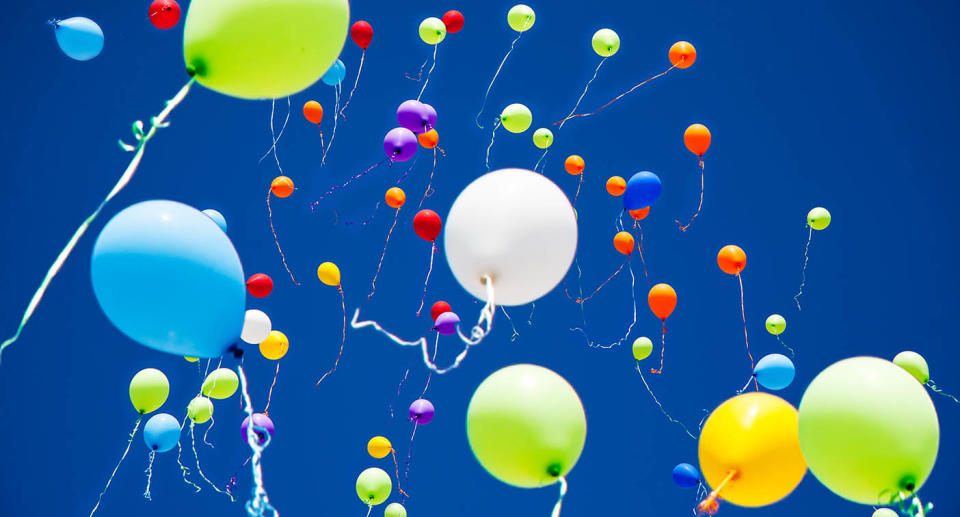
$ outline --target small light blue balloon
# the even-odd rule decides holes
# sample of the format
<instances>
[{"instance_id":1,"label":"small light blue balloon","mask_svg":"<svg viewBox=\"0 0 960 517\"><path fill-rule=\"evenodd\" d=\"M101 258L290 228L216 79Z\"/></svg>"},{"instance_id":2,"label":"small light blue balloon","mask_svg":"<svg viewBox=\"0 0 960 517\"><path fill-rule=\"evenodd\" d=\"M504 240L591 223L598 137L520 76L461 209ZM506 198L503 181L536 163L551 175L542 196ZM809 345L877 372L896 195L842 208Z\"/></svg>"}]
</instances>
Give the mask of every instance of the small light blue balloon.
<instances>
[{"instance_id":1,"label":"small light blue balloon","mask_svg":"<svg viewBox=\"0 0 960 517\"><path fill-rule=\"evenodd\" d=\"M91 277L94 293L104 314L123 334L144 346L179 356L207 358L217 357L239 340L245 316L245 280L240 260L229 238L210 217L187 205L171 201L153 200L132 205L115 215L102 230L94 246L91 263Z\"/></svg>"},{"instance_id":2,"label":"small light blue balloon","mask_svg":"<svg viewBox=\"0 0 960 517\"><path fill-rule=\"evenodd\" d=\"M784 355L775 353L767 355L760 359L755 366L754 373L759 384L770 390L780 390L785 388L791 384L795 376L795 367L792 361Z\"/></svg>"},{"instance_id":3,"label":"small light blue balloon","mask_svg":"<svg viewBox=\"0 0 960 517\"><path fill-rule=\"evenodd\" d=\"M227 223L223 215L219 211L212 209L207 209L202 211L205 214L217 224L223 232L227 232Z\"/></svg>"},{"instance_id":4,"label":"small light blue balloon","mask_svg":"<svg viewBox=\"0 0 960 517\"><path fill-rule=\"evenodd\" d=\"M674 467L672 474L675 484L683 488L690 488L698 486L700 483L699 472L695 467L687 463L680 463Z\"/></svg>"},{"instance_id":5,"label":"small light blue balloon","mask_svg":"<svg viewBox=\"0 0 960 517\"><path fill-rule=\"evenodd\" d=\"M172 449L178 442L180 438L180 425L176 418L169 414L165 413L160 413L151 417L144 426L143 437L148 448L157 452L166 452Z\"/></svg>"},{"instance_id":6,"label":"small light blue balloon","mask_svg":"<svg viewBox=\"0 0 960 517\"><path fill-rule=\"evenodd\" d=\"M637 210L651 206L657 199L661 192L662 186L659 177L654 173L647 171L643 171L635 174L628 180L626 189L623 195L624 207L628 210Z\"/></svg>"},{"instance_id":7,"label":"small light blue balloon","mask_svg":"<svg viewBox=\"0 0 960 517\"><path fill-rule=\"evenodd\" d=\"M325 85L334 86L342 82L346 74L346 68L343 62L339 58L336 61L321 78L321 80Z\"/></svg>"},{"instance_id":8,"label":"small light blue balloon","mask_svg":"<svg viewBox=\"0 0 960 517\"><path fill-rule=\"evenodd\" d=\"M104 35L98 24L86 17L74 17L64 20L56 20L52 21L57 42L62 51L70 58L80 61L86 61L94 58L102 51L104 44Z\"/></svg>"}]
</instances>

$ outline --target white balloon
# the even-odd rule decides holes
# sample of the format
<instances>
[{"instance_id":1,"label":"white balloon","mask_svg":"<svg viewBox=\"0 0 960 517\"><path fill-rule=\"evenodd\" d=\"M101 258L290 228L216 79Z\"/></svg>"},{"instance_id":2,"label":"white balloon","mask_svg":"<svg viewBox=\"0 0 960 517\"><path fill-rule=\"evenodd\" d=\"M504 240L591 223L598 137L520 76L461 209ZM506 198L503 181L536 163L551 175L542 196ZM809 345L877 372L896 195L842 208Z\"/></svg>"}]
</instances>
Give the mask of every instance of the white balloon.
<instances>
[{"instance_id":1,"label":"white balloon","mask_svg":"<svg viewBox=\"0 0 960 517\"><path fill-rule=\"evenodd\" d=\"M565 276L575 255L578 235L575 213L567 197L558 186L541 174L522 169L503 169L488 173L476 179L460 193L447 216L444 241L447 261L460 284L475 297L486 301L486 290L482 279L485 274L492 278L495 304L510 306L531 303L551 291Z\"/></svg>"},{"instance_id":2,"label":"white balloon","mask_svg":"<svg viewBox=\"0 0 960 517\"><path fill-rule=\"evenodd\" d=\"M251 344L258 344L264 341L269 335L272 329L272 323L266 313L256 309L252 309L246 311L241 337L244 342Z\"/></svg>"}]
</instances>

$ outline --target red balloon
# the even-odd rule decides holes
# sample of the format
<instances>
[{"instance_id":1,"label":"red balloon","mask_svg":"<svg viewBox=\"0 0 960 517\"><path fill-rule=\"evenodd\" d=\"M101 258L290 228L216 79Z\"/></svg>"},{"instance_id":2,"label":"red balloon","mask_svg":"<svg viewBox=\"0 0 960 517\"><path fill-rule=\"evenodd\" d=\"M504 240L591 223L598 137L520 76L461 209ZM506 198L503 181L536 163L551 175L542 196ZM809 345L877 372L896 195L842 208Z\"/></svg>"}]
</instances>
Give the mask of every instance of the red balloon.
<instances>
[{"instance_id":1,"label":"red balloon","mask_svg":"<svg viewBox=\"0 0 960 517\"><path fill-rule=\"evenodd\" d=\"M371 25L367 22L362 20L354 23L350 30L351 37L356 44L361 48L365 50L371 43L373 36L373 30Z\"/></svg>"},{"instance_id":2,"label":"red balloon","mask_svg":"<svg viewBox=\"0 0 960 517\"><path fill-rule=\"evenodd\" d=\"M452 312L452 308L447 302L443 301L436 301L431 308L431 316L434 321L442 314L446 312Z\"/></svg>"},{"instance_id":3,"label":"red balloon","mask_svg":"<svg viewBox=\"0 0 960 517\"><path fill-rule=\"evenodd\" d=\"M150 5L148 12L149 19L152 24L159 29L169 29L175 26L179 21L181 14L181 8L175 0L154 0Z\"/></svg>"},{"instance_id":4,"label":"red balloon","mask_svg":"<svg viewBox=\"0 0 960 517\"><path fill-rule=\"evenodd\" d=\"M451 33L455 33L461 30L464 25L464 17L459 11L451 10L443 15L442 20L445 25L447 32Z\"/></svg>"},{"instance_id":5,"label":"red balloon","mask_svg":"<svg viewBox=\"0 0 960 517\"><path fill-rule=\"evenodd\" d=\"M258 273L253 275L247 280L246 285L249 292L252 296L260 298L266 297L272 292L273 286L273 280L267 275L262 273Z\"/></svg>"},{"instance_id":6,"label":"red balloon","mask_svg":"<svg viewBox=\"0 0 960 517\"><path fill-rule=\"evenodd\" d=\"M423 239L429 241L435 241L441 232L442 224L440 216L435 212L429 209L425 209L418 212L413 219L413 226L417 235Z\"/></svg>"}]
</instances>

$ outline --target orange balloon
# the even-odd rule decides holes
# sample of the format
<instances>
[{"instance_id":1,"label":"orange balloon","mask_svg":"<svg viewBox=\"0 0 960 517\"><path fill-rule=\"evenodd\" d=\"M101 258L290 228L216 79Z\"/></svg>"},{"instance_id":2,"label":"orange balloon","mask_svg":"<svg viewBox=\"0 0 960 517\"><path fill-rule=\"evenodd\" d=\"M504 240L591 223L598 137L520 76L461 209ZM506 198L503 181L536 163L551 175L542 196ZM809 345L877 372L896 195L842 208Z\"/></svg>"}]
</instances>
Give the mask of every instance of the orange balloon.
<instances>
[{"instance_id":1,"label":"orange balloon","mask_svg":"<svg viewBox=\"0 0 960 517\"><path fill-rule=\"evenodd\" d=\"M672 45L669 50L668 56L670 63L678 68L684 69L693 65L696 59L696 51L691 43L684 41L679 41Z\"/></svg>"},{"instance_id":2,"label":"orange balloon","mask_svg":"<svg viewBox=\"0 0 960 517\"><path fill-rule=\"evenodd\" d=\"M584 171L585 165L583 158L578 155L570 155L565 161L564 165L565 169L569 174L574 175L579 175Z\"/></svg>"},{"instance_id":3,"label":"orange balloon","mask_svg":"<svg viewBox=\"0 0 960 517\"><path fill-rule=\"evenodd\" d=\"M632 253L635 242L633 237L629 232L623 231L616 234L614 238L614 246L616 250L625 255L629 255Z\"/></svg>"},{"instance_id":4,"label":"orange balloon","mask_svg":"<svg viewBox=\"0 0 960 517\"><path fill-rule=\"evenodd\" d=\"M314 124L320 124L323 117L323 109L319 102L311 100L304 104L303 109L303 115L308 121Z\"/></svg>"},{"instance_id":5,"label":"orange balloon","mask_svg":"<svg viewBox=\"0 0 960 517\"><path fill-rule=\"evenodd\" d=\"M720 250L716 259L721 270L726 273L732 275L737 275L745 268L746 262L746 256L744 251L739 247L735 245L727 245Z\"/></svg>"},{"instance_id":6,"label":"orange balloon","mask_svg":"<svg viewBox=\"0 0 960 517\"><path fill-rule=\"evenodd\" d=\"M629 210L629 214L630 214L632 218L638 221L644 219L649 213L651 207L646 207L641 209L635 210Z\"/></svg>"},{"instance_id":7,"label":"orange balloon","mask_svg":"<svg viewBox=\"0 0 960 517\"><path fill-rule=\"evenodd\" d=\"M609 194L616 196L620 196L625 192L626 188L626 182L623 177L617 176L613 176L607 180L606 184L606 188Z\"/></svg>"},{"instance_id":8,"label":"orange balloon","mask_svg":"<svg viewBox=\"0 0 960 517\"><path fill-rule=\"evenodd\" d=\"M386 203L391 207L398 209L402 207L405 202L406 197L405 192L401 189L397 187L393 187L386 191L385 198Z\"/></svg>"},{"instance_id":9,"label":"orange balloon","mask_svg":"<svg viewBox=\"0 0 960 517\"><path fill-rule=\"evenodd\" d=\"M439 141L439 137L438 133L434 128L429 131L425 132L418 135L418 140L421 146L427 149L431 149L437 146Z\"/></svg>"},{"instance_id":10,"label":"orange balloon","mask_svg":"<svg viewBox=\"0 0 960 517\"><path fill-rule=\"evenodd\" d=\"M677 302L677 296L675 291L669 284L661 283L652 287L648 295L648 304L652 312L659 318L663 320L667 319L675 309Z\"/></svg>"},{"instance_id":11,"label":"orange balloon","mask_svg":"<svg viewBox=\"0 0 960 517\"><path fill-rule=\"evenodd\" d=\"M291 195L294 190L294 183L289 177L283 176L278 176L272 181L270 189L274 195L280 198L285 198Z\"/></svg>"},{"instance_id":12,"label":"orange balloon","mask_svg":"<svg viewBox=\"0 0 960 517\"><path fill-rule=\"evenodd\" d=\"M699 157L703 156L709 148L711 141L711 134L707 127L701 124L692 124L684 131L684 142L689 151Z\"/></svg>"}]
</instances>

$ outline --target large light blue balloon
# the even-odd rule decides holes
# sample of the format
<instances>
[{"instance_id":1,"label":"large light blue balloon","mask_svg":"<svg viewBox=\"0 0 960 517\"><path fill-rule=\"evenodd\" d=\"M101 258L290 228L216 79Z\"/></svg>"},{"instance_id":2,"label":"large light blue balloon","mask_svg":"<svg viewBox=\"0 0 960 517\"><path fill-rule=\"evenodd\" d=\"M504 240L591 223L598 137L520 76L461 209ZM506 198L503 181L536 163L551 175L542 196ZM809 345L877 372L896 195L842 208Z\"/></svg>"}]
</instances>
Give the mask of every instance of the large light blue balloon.
<instances>
[{"instance_id":1,"label":"large light blue balloon","mask_svg":"<svg viewBox=\"0 0 960 517\"><path fill-rule=\"evenodd\" d=\"M334 86L342 82L346 74L346 69L344 63L338 58L321 78L321 80L325 85Z\"/></svg>"},{"instance_id":2,"label":"large light blue balloon","mask_svg":"<svg viewBox=\"0 0 960 517\"><path fill-rule=\"evenodd\" d=\"M778 390L783 389L791 384L795 376L795 368L793 362L787 357L781 354L774 354L765 355L757 363L754 370L754 374L759 384L770 390Z\"/></svg>"},{"instance_id":3,"label":"large light blue balloon","mask_svg":"<svg viewBox=\"0 0 960 517\"><path fill-rule=\"evenodd\" d=\"M655 174L648 171L643 171L637 173L630 178L627 183L626 189L623 195L624 207L628 210L637 210L651 206L656 201L660 194L662 188L660 178Z\"/></svg>"},{"instance_id":4,"label":"large light blue balloon","mask_svg":"<svg viewBox=\"0 0 960 517\"><path fill-rule=\"evenodd\" d=\"M104 35L98 24L86 17L74 17L64 20L55 20L51 22L54 28L55 37L60 48L66 55L76 60L83 61L89 60L97 56L102 50L104 43Z\"/></svg>"},{"instance_id":5,"label":"large light blue balloon","mask_svg":"<svg viewBox=\"0 0 960 517\"><path fill-rule=\"evenodd\" d=\"M94 246L91 267L91 276L95 295L105 315L121 332L142 345L179 356L211 358L219 356L232 344L239 340L245 315L245 282L240 260L229 238L209 216L193 208L177 202L156 200L135 204L115 215L101 232Z\"/></svg>"},{"instance_id":6,"label":"large light blue balloon","mask_svg":"<svg viewBox=\"0 0 960 517\"><path fill-rule=\"evenodd\" d=\"M157 452L166 452L172 449L179 441L181 428L179 423L176 418L169 414L165 413L160 413L153 416L149 419L144 427L143 435L146 445L151 449Z\"/></svg>"}]
</instances>

